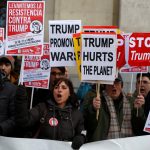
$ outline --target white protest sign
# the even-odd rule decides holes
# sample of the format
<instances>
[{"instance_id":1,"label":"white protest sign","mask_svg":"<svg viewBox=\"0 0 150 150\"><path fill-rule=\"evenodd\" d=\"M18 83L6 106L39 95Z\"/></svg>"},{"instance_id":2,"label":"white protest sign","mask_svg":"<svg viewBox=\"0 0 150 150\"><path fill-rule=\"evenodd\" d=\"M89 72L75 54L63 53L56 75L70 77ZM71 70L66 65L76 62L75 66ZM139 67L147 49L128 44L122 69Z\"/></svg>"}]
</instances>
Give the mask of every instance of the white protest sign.
<instances>
[{"instance_id":1,"label":"white protest sign","mask_svg":"<svg viewBox=\"0 0 150 150\"><path fill-rule=\"evenodd\" d=\"M25 84L25 86L39 88L43 88L47 89L49 88L50 72L51 68L50 67L50 57L49 48L49 44L44 44L44 52L43 56L25 56L24 62L23 73L23 81Z\"/></svg>"},{"instance_id":2,"label":"white protest sign","mask_svg":"<svg viewBox=\"0 0 150 150\"><path fill-rule=\"evenodd\" d=\"M61 141L52 140L48 139L49 140L43 139L26 138L13 138L0 136L0 149L3 150L73 150L71 146L71 142L67 142Z\"/></svg>"},{"instance_id":3,"label":"white protest sign","mask_svg":"<svg viewBox=\"0 0 150 150\"><path fill-rule=\"evenodd\" d=\"M83 26L83 32L87 32L94 33L92 32L101 33L117 33L117 26Z\"/></svg>"},{"instance_id":4,"label":"white protest sign","mask_svg":"<svg viewBox=\"0 0 150 150\"><path fill-rule=\"evenodd\" d=\"M4 53L4 28L0 28L0 55L3 55Z\"/></svg>"},{"instance_id":5,"label":"white protest sign","mask_svg":"<svg viewBox=\"0 0 150 150\"><path fill-rule=\"evenodd\" d=\"M150 133L150 111L149 113L144 127L144 131Z\"/></svg>"},{"instance_id":6,"label":"white protest sign","mask_svg":"<svg viewBox=\"0 0 150 150\"><path fill-rule=\"evenodd\" d=\"M117 139L105 140L93 142L88 143L81 146L80 150L149 150L149 143L150 135L146 136L138 136L122 138Z\"/></svg>"},{"instance_id":7,"label":"white protest sign","mask_svg":"<svg viewBox=\"0 0 150 150\"><path fill-rule=\"evenodd\" d=\"M44 18L45 2L43 1L8 1L7 4L7 11L6 30L6 49L5 54L8 55L42 55L44 35Z\"/></svg>"},{"instance_id":8,"label":"white protest sign","mask_svg":"<svg viewBox=\"0 0 150 150\"><path fill-rule=\"evenodd\" d=\"M51 66L74 66L76 65L75 58L74 50L73 45L73 34L76 33L80 33L81 31L81 20L63 20L59 21L49 21L49 40L50 46L51 52L50 50L51 62Z\"/></svg>"},{"instance_id":9,"label":"white protest sign","mask_svg":"<svg viewBox=\"0 0 150 150\"><path fill-rule=\"evenodd\" d=\"M115 80L116 68L116 47L117 37L115 33L110 33L112 34L106 33L107 34L97 33L82 33L82 42L81 65L82 79L80 80L104 80L113 81Z\"/></svg>"}]
</instances>

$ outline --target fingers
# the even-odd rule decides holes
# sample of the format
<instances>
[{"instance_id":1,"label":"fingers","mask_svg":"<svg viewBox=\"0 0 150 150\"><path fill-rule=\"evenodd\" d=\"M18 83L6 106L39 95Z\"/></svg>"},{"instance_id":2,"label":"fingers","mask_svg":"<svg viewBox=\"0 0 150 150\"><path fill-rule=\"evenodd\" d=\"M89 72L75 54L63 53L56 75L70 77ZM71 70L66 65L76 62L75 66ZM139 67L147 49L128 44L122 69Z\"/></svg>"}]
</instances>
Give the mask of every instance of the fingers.
<instances>
[{"instance_id":1,"label":"fingers","mask_svg":"<svg viewBox=\"0 0 150 150\"><path fill-rule=\"evenodd\" d=\"M101 102L100 98L97 97L93 99L93 106L95 110L96 110L100 109L101 103Z\"/></svg>"},{"instance_id":2,"label":"fingers","mask_svg":"<svg viewBox=\"0 0 150 150\"><path fill-rule=\"evenodd\" d=\"M145 100L143 96L142 95L138 95L136 99L135 98L134 107L136 108L138 108L143 107L141 106L145 104Z\"/></svg>"}]
</instances>

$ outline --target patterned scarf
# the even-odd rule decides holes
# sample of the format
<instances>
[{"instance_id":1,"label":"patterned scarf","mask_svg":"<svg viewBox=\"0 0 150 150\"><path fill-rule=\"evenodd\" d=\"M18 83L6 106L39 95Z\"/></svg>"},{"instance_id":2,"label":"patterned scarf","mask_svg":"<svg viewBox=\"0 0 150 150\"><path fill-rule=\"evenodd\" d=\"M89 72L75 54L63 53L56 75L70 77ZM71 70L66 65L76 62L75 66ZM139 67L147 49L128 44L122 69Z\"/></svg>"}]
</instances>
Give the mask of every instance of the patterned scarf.
<instances>
[{"instance_id":1,"label":"patterned scarf","mask_svg":"<svg viewBox=\"0 0 150 150\"><path fill-rule=\"evenodd\" d=\"M125 96L125 94L123 94L123 119L121 127L120 128L116 112L113 101L111 98L111 96L110 98L104 90L103 92L104 98L105 98L107 103L110 114L110 126L107 139L113 139L118 138L129 137L133 135L132 131L131 120L131 110L130 105L128 101Z\"/></svg>"}]
</instances>

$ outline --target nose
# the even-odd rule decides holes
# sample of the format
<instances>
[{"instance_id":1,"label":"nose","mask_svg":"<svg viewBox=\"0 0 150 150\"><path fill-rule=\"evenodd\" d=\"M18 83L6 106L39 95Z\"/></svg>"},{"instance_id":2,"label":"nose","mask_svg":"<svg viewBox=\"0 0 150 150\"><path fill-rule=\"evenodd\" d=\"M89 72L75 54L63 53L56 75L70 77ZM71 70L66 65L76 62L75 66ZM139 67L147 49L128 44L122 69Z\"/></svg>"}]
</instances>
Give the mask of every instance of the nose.
<instances>
[{"instance_id":1,"label":"nose","mask_svg":"<svg viewBox=\"0 0 150 150\"><path fill-rule=\"evenodd\" d=\"M60 78L60 77L57 73L55 76L56 79Z\"/></svg>"},{"instance_id":2,"label":"nose","mask_svg":"<svg viewBox=\"0 0 150 150\"><path fill-rule=\"evenodd\" d=\"M1 67L1 70L5 70L5 65L3 65L5 64L1 65L0 69Z\"/></svg>"},{"instance_id":3,"label":"nose","mask_svg":"<svg viewBox=\"0 0 150 150\"><path fill-rule=\"evenodd\" d=\"M114 87L116 86L115 83L111 86Z\"/></svg>"},{"instance_id":4,"label":"nose","mask_svg":"<svg viewBox=\"0 0 150 150\"><path fill-rule=\"evenodd\" d=\"M58 91L61 91L62 90L61 86L58 86Z\"/></svg>"}]
</instances>

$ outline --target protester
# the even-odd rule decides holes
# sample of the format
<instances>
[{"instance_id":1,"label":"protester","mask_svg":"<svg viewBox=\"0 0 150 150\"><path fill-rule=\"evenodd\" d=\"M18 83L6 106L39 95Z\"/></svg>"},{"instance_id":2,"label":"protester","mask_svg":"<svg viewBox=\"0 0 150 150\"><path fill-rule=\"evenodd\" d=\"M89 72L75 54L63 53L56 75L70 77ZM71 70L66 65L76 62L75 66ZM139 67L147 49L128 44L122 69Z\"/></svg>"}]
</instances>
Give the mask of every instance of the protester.
<instances>
[{"instance_id":1,"label":"protester","mask_svg":"<svg viewBox=\"0 0 150 150\"><path fill-rule=\"evenodd\" d=\"M69 78L69 71L67 67L65 67L65 77L68 78Z\"/></svg>"},{"instance_id":2,"label":"protester","mask_svg":"<svg viewBox=\"0 0 150 150\"><path fill-rule=\"evenodd\" d=\"M74 149L78 149L85 141L85 137L83 136L81 132L83 131L84 127L84 122L83 117L79 110L78 109L78 102L76 97L74 91L72 83L69 79L61 78L54 80L54 82L53 87L51 91L53 94L51 98L44 103L41 103L36 106L29 111L28 112L27 105L27 94L24 87L23 86L19 86L17 92L15 104L16 106L16 123L20 126L26 128L32 127L33 126L41 122L41 124L38 131L39 133L37 136L38 138L55 140L66 141L72 141L72 146Z\"/></svg>"},{"instance_id":3,"label":"protester","mask_svg":"<svg viewBox=\"0 0 150 150\"><path fill-rule=\"evenodd\" d=\"M1 57L0 55L0 70L5 73L7 77L10 81L11 83L16 84L17 84L18 80L18 74L14 72L14 67L15 59L11 56L6 56L2 55Z\"/></svg>"},{"instance_id":4,"label":"protester","mask_svg":"<svg viewBox=\"0 0 150 150\"><path fill-rule=\"evenodd\" d=\"M14 107L14 102L16 91L16 86L14 84L10 83L5 74L5 73L0 71L0 135L3 136L15 136L15 128L16 130L15 125L14 116L15 112Z\"/></svg>"},{"instance_id":5,"label":"protester","mask_svg":"<svg viewBox=\"0 0 150 150\"><path fill-rule=\"evenodd\" d=\"M136 90L133 96L134 97L136 97L139 93L143 95L145 99L144 112L146 117L147 117L150 110L150 101L148 92L149 94L150 92L150 73L142 73L142 77L140 72L139 74L138 72L136 79ZM141 82L140 80L141 77Z\"/></svg>"},{"instance_id":6,"label":"protester","mask_svg":"<svg viewBox=\"0 0 150 150\"><path fill-rule=\"evenodd\" d=\"M144 97L145 101L145 103L143 107L144 108L144 112L146 119L148 116L148 114L150 110L150 74L149 72L147 73L138 73L136 77L136 89L132 96L130 97L129 97L131 101L134 101L138 95L142 95ZM134 122L139 124L140 127L141 125L141 128L144 128L145 124L145 122L141 122L139 123L139 121L137 122L136 121ZM145 135L149 134L149 133L142 131L137 134L139 135ZM136 130L138 130L137 128Z\"/></svg>"},{"instance_id":7,"label":"protester","mask_svg":"<svg viewBox=\"0 0 150 150\"><path fill-rule=\"evenodd\" d=\"M135 121L138 120L138 122L144 122L145 120L144 114L143 111L142 106L144 103L144 97L140 95L135 101L134 103L129 103L123 91L123 81L121 76L119 73L118 78L115 79L115 80L113 85L105 85L105 90L103 90L101 94L100 92L100 97L97 97L95 91L90 91L86 96L84 102L84 109L85 125L85 129L87 129L87 139L89 142L101 140L118 138L129 137L138 134L134 132L137 132L143 130L137 123L137 121L135 125ZM97 111L99 112L99 117L97 121L96 116ZM136 116L136 107L138 107L138 116Z\"/></svg>"},{"instance_id":8,"label":"protester","mask_svg":"<svg viewBox=\"0 0 150 150\"><path fill-rule=\"evenodd\" d=\"M34 93L33 99L33 103L32 106L34 106L41 102L44 102L51 97L51 92L50 92L53 86L54 80L58 78L65 77L65 67L52 67L51 70L50 78L49 89L36 89ZM31 90L28 89L28 92L30 96L31 94Z\"/></svg>"},{"instance_id":9,"label":"protester","mask_svg":"<svg viewBox=\"0 0 150 150\"><path fill-rule=\"evenodd\" d=\"M31 95L32 89L29 87L26 88L28 95L28 109L30 109L40 103L45 102L49 99L51 99L52 95L52 92L51 91L53 86L54 80L62 77L65 77L65 67L52 67L51 70L50 78L49 89L41 89L37 88L37 90L35 87L33 96L32 105L31 102ZM17 136L22 137L30 137L37 131L38 125L33 126L32 128L24 130L24 132L21 132L23 133ZM19 130L21 131L22 129L20 128Z\"/></svg>"}]
</instances>

